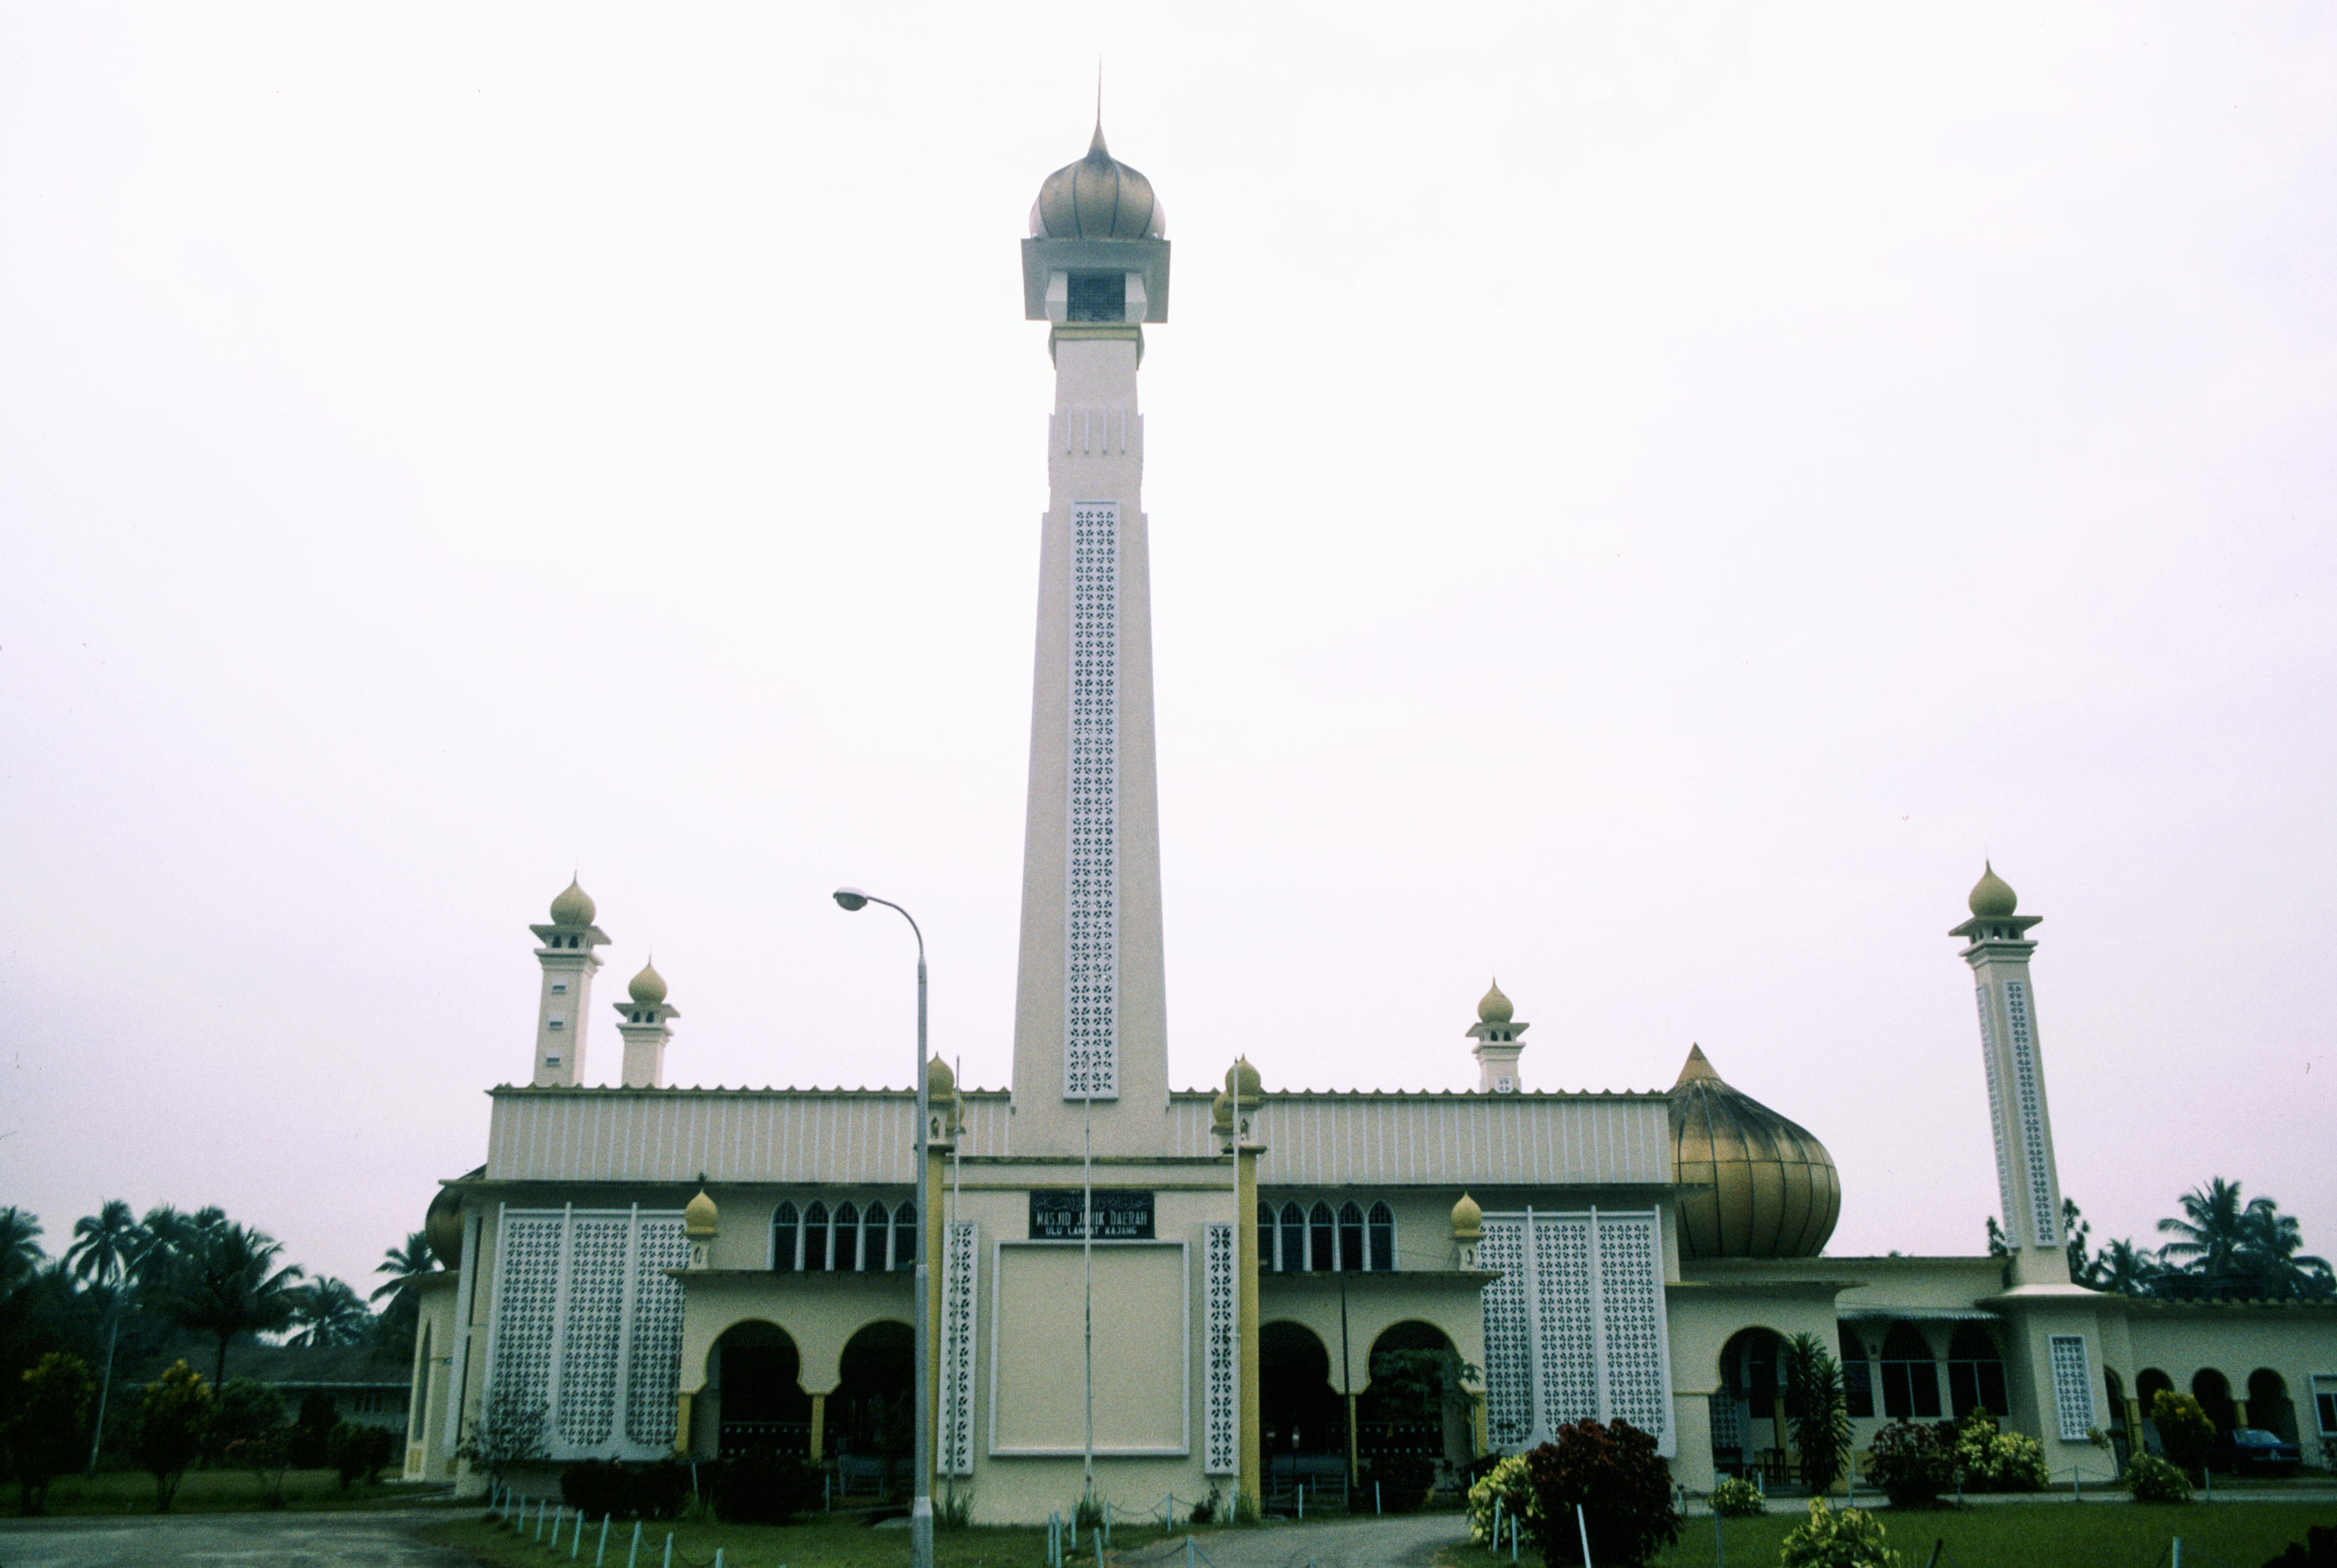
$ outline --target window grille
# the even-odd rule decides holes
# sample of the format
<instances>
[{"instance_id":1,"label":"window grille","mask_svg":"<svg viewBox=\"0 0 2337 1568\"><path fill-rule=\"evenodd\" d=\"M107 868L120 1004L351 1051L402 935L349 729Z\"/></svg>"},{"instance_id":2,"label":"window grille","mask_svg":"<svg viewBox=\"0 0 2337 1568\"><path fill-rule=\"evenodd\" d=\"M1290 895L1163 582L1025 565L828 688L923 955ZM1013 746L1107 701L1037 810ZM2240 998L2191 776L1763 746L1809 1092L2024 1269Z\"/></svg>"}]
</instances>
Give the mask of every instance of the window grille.
<instances>
[{"instance_id":1,"label":"window grille","mask_svg":"<svg viewBox=\"0 0 2337 1568\"><path fill-rule=\"evenodd\" d=\"M775 1212L772 1234L772 1269L777 1271L793 1271L798 1268L800 1223L797 1211L792 1202L782 1200Z\"/></svg>"},{"instance_id":2,"label":"window grille","mask_svg":"<svg viewBox=\"0 0 2337 1568\"><path fill-rule=\"evenodd\" d=\"M1369 1269L1375 1271L1392 1271L1394 1268L1394 1225L1392 1210L1384 1201L1375 1201L1371 1210L1368 1219Z\"/></svg>"},{"instance_id":3,"label":"window grille","mask_svg":"<svg viewBox=\"0 0 2337 1568\"><path fill-rule=\"evenodd\" d=\"M863 1265L868 1271L888 1271L894 1267L889 1250L890 1231L889 1218L886 1207L882 1201L874 1201L868 1207L864 1215L866 1255Z\"/></svg>"},{"instance_id":4,"label":"window grille","mask_svg":"<svg viewBox=\"0 0 2337 1568\"><path fill-rule=\"evenodd\" d=\"M816 1200L805 1210L804 1231L803 1269L807 1271L826 1271L829 1268L829 1214L825 1203Z\"/></svg>"},{"instance_id":5,"label":"window grille","mask_svg":"<svg viewBox=\"0 0 2337 1568\"><path fill-rule=\"evenodd\" d=\"M1126 318L1126 275L1124 271L1107 272L1071 272L1067 279L1067 320L1073 322L1117 322Z\"/></svg>"},{"instance_id":6,"label":"window grille","mask_svg":"<svg viewBox=\"0 0 2337 1568\"><path fill-rule=\"evenodd\" d=\"M833 1253L833 1269L836 1271L856 1271L859 1267L859 1214L856 1205L848 1201L839 1205L835 1213Z\"/></svg>"},{"instance_id":7,"label":"window grille","mask_svg":"<svg viewBox=\"0 0 2337 1568\"><path fill-rule=\"evenodd\" d=\"M1347 1271L1360 1271L1366 1266L1364 1212L1356 1203L1349 1200L1341 1207L1338 1217L1338 1268Z\"/></svg>"}]
</instances>

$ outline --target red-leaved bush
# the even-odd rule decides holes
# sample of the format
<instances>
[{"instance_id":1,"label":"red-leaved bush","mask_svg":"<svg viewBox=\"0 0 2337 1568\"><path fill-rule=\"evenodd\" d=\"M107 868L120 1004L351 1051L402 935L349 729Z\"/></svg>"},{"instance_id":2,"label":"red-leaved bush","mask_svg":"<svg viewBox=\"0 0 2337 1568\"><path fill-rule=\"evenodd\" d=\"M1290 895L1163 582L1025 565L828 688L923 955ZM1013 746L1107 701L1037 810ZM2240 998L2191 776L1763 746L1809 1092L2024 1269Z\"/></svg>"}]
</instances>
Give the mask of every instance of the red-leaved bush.
<instances>
[{"instance_id":1,"label":"red-leaved bush","mask_svg":"<svg viewBox=\"0 0 2337 1568\"><path fill-rule=\"evenodd\" d=\"M1559 1427L1551 1441L1526 1454L1528 1479L1539 1507L1526 1523L1547 1564L1581 1563L1581 1529L1587 1527L1592 1559L1601 1568L1638 1568L1679 1537L1683 1519L1672 1505L1672 1485L1667 1463L1657 1455L1656 1438L1619 1419L1604 1426L1587 1420ZM1582 1508L1581 1527L1578 1526L1577 1505Z\"/></svg>"}]
</instances>

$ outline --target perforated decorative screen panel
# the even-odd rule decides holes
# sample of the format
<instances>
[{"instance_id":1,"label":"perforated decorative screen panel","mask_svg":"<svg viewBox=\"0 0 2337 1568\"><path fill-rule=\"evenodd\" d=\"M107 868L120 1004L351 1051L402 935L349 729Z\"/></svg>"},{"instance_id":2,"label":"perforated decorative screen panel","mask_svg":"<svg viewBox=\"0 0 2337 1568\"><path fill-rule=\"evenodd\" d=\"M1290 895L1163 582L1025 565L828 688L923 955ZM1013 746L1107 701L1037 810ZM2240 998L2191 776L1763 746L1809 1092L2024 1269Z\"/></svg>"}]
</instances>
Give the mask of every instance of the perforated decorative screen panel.
<instances>
[{"instance_id":1,"label":"perforated decorative screen panel","mask_svg":"<svg viewBox=\"0 0 2337 1568\"><path fill-rule=\"evenodd\" d=\"M1661 1248L1657 1219L1655 1214L1601 1214L1596 1222L1599 1325L1605 1418L1620 1418L1664 1441L1669 1434L1670 1394L1667 1375L1667 1347L1662 1308Z\"/></svg>"},{"instance_id":2,"label":"perforated decorative screen panel","mask_svg":"<svg viewBox=\"0 0 2337 1568\"><path fill-rule=\"evenodd\" d=\"M2010 979L2004 986L2011 1058L2017 1090L2036 1245L2048 1248L2059 1242L2061 1231L2042 1101L2041 1078L2032 1034L2026 985Z\"/></svg>"},{"instance_id":3,"label":"perforated decorative screen panel","mask_svg":"<svg viewBox=\"0 0 2337 1568\"><path fill-rule=\"evenodd\" d=\"M680 1319L679 1286L660 1270L680 1265L687 1255L680 1211L503 1210L491 1332L488 1399L546 1411L549 1457L652 1457L670 1450L674 1433Z\"/></svg>"},{"instance_id":4,"label":"perforated decorative screen panel","mask_svg":"<svg viewBox=\"0 0 2337 1568\"><path fill-rule=\"evenodd\" d=\"M1483 1288L1482 1301L1484 1328L1487 1436L1495 1448L1514 1451L1526 1443L1534 1427L1531 1328L1526 1304L1525 1229L1523 1220L1487 1219L1483 1222L1478 1255L1481 1268L1501 1275Z\"/></svg>"},{"instance_id":5,"label":"perforated decorative screen panel","mask_svg":"<svg viewBox=\"0 0 2337 1568\"><path fill-rule=\"evenodd\" d=\"M2096 1425L2089 1360L2083 1338L2077 1335L2056 1335L2049 1337L2049 1358L2060 1438L2067 1440L2083 1440Z\"/></svg>"},{"instance_id":6,"label":"perforated decorative screen panel","mask_svg":"<svg viewBox=\"0 0 2337 1568\"><path fill-rule=\"evenodd\" d=\"M966 1476L973 1474L974 1448L973 1402L975 1369L975 1334L977 1313L977 1225L973 1221L960 1221L948 1225L943 1259L941 1343L940 1348L941 1397L937 1426L942 1474Z\"/></svg>"},{"instance_id":7,"label":"perforated decorative screen panel","mask_svg":"<svg viewBox=\"0 0 2337 1568\"><path fill-rule=\"evenodd\" d=\"M1210 1223L1204 1229L1204 1393L1203 1454L1205 1475L1237 1475L1239 1469L1238 1228L1229 1223Z\"/></svg>"},{"instance_id":8,"label":"perforated decorative screen panel","mask_svg":"<svg viewBox=\"0 0 2337 1568\"><path fill-rule=\"evenodd\" d=\"M2019 1245L2022 1221L2015 1198L2010 1136L2004 1114L2004 1099L1999 1063L1997 1034L1987 986L1983 985L1976 989L1982 1041L1986 1085L1996 1154L2000 1210L2009 1239Z\"/></svg>"},{"instance_id":9,"label":"perforated decorative screen panel","mask_svg":"<svg viewBox=\"0 0 2337 1568\"><path fill-rule=\"evenodd\" d=\"M1675 1453L1663 1290L1660 1220L1654 1210L1547 1214L1530 1211L1486 1217L1478 1257L1482 1267L1503 1273L1483 1289L1488 1436L1495 1446L1513 1451L1545 1439L1556 1426L1582 1419L1623 1419L1655 1436L1664 1455Z\"/></svg>"},{"instance_id":10,"label":"perforated decorative screen panel","mask_svg":"<svg viewBox=\"0 0 2337 1568\"><path fill-rule=\"evenodd\" d=\"M638 1232L626 1393L626 1437L641 1447L671 1446L677 1439L675 1397L679 1390L683 1318L682 1285L665 1271L686 1266L689 1249L681 1217L643 1216Z\"/></svg>"},{"instance_id":11,"label":"perforated decorative screen panel","mask_svg":"<svg viewBox=\"0 0 2337 1568\"><path fill-rule=\"evenodd\" d=\"M1118 730L1120 505L1117 501L1073 503L1071 510L1072 561L1067 884L1066 1031L1063 1093L1067 1099L1117 1097L1118 867Z\"/></svg>"}]
</instances>

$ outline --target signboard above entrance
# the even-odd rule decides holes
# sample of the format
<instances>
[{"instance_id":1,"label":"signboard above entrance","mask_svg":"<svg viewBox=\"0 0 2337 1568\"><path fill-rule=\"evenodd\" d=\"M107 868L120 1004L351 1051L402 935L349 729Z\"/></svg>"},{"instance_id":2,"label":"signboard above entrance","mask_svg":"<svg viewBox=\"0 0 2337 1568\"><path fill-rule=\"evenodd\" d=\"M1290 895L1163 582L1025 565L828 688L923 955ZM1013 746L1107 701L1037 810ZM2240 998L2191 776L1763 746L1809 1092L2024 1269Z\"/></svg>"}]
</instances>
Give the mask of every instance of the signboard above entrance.
<instances>
[{"instance_id":1,"label":"signboard above entrance","mask_svg":"<svg viewBox=\"0 0 2337 1568\"><path fill-rule=\"evenodd\" d=\"M1149 1191L1110 1189L1093 1192L1093 1240L1151 1240L1155 1238L1155 1194ZM1030 1239L1036 1240L1078 1240L1082 1239L1082 1191L1076 1189L1032 1190L1030 1194Z\"/></svg>"}]
</instances>

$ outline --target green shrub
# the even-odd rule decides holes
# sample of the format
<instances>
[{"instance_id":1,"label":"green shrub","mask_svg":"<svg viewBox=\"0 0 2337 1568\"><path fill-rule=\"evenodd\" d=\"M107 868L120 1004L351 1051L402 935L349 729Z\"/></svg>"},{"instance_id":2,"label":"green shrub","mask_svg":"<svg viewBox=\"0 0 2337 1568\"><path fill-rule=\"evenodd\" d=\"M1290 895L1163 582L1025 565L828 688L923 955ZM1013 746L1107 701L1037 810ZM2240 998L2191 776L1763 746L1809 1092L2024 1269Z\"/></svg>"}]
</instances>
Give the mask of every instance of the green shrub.
<instances>
[{"instance_id":1,"label":"green shrub","mask_svg":"<svg viewBox=\"0 0 2337 1568\"><path fill-rule=\"evenodd\" d=\"M2048 1485L2049 1476L2043 1449L2037 1440L2021 1434L2001 1432L1996 1416L1982 1408L1969 1413L1956 1427L1954 1463L1962 1472L1965 1490L1983 1492L2035 1492Z\"/></svg>"},{"instance_id":2,"label":"green shrub","mask_svg":"<svg viewBox=\"0 0 2337 1568\"><path fill-rule=\"evenodd\" d=\"M337 1472L344 1489L361 1477L369 1483L378 1480L380 1471L399 1456L401 1434L390 1428L344 1422L334 1426L326 1442L327 1464Z\"/></svg>"},{"instance_id":3,"label":"green shrub","mask_svg":"<svg viewBox=\"0 0 2337 1568\"><path fill-rule=\"evenodd\" d=\"M1871 1514L1859 1509L1831 1510L1824 1497L1810 1500L1808 1517L1785 1536L1781 1545L1780 1568L1897 1568L1899 1554L1885 1544L1885 1527Z\"/></svg>"},{"instance_id":4,"label":"green shrub","mask_svg":"<svg viewBox=\"0 0 2337 1568\"><path fill-rule=\"evenodd\" d=\"M288 1419L280 1392L274 1386L241 1377L228 1379L217 1388L210 1437L212 1452L221 1452L232 1444L242 1443L283 1426Z\"/></svg>"},{"instance_id":5,"label":"green shrub","mask_svg":"<svg viewBox=\"0 0 2337 1568\"><path fill-rule=\"evenodd\" d=\"M2312 1525L2307 1528L2305 1540L2301 1543L2290 1543L2281 1555L2268 1561L2264 1568L2325 1568L2337 1563L2337 1525Z\"/></svg>"},{"instance_id":6,"label":"green shrub","mask_svg":"<svg viewBox=\"0 0 2337 1568\"><path fill-rule=\"evenodd\" d=\"M213 1399L210 1385L184 1361L180 1359L144 1389L136 1420L133 1446L141 1462L156 1479L157 1511L167 1514L187 1468L199 1455L211 1422Z\"/></svg>"},{"instance_id":7,"label":"green shrub","mask_svg":"<svg viewBox=\"0 0 2337 1568\"><path fill-rule=\"evenodd\" d=\"M2213 1446L2217 1428L2195 1397L2170 1390L2161 1390L2154 1396L2150 1416L2167 1461L2189 1475L2201 1475Z\"/></svg>"},{"instance_id":8,"label":"green shrub","mask_svg":"<svg viewBox=\"0 0 2337 1568\"><path fill-rule=\"evenodd\" d=\"M587 1460L563 1469L560 1478L562 1500L591 1517L611 1516L631 1519L670 1520L677 1516L689 1491L689 1475L685 1466L670 1459L633 1465L611 1460Z\"/></svg>"},{"instance_id":9,"label":"green shrub","mask_svg":"<svg viewBox=\"0 0 2337 1568\"><path fill-rule=\"evenodd\" d=\"M820 1472L800 1456L781 1455L769 1448L759 1448L724 1461L711 1494L715 1514L724 1523L783 1524L817 1504L822 1494Z\"/></svg>"},{"instance_id":10,"label":"green shrub","mask_svg":"<svg viewBox=\"0 0 2337 1568\"><path fill-rule=\"evenodd\" d=\"M50 1352L22 1374L18 1406L2 1431L5 1454L18 1478L24 1514L41 1514L54 1476L78 1469L88 1455L91 1434L91 1410L96 1390L85 1363L68 1353Z\"/></svg>"},{"instance_id":11,"label":"green shrub","mask_svg":"<svg viewBox=\"0 0 2337 1568\"><path fill-rule=\"evenodd\" d=\"M1868 1477L1884 1492L1895 1507L1920 1507L1932 1504L1955 1483L1958 1434L1953 1424L1943 1422L1921 1426L1902 1417L1882 1427L1875 1435L1867 1468Z\"/></svg>"},{"instance_id":12,"label":"green shrub","mask_svg":"<svg viewBox=\"0 0 2337 1568\"><path fill-rule=\"evenodd\" d=\"M2181 1503L2189 1501L2192 1495L2192 1485L2187 1476L2173 1464L2157 1456L2143 1454L2133 1457L2124 1482L2137 1503Z\"/></svg>"},{"instance_id":13,"label":"green shrub","mask_svg":"<svg viewBox=\"0 0 2337 1568\"><path fill-rule=\"evenodd\" d=\"M1389 1514L1415 1512L1425 1503L1436 1479L1436 1462L1424 1455L1390 1455L1373 1458L1363 1479L1366 1487L1377 1486L1381 1509Z\"/></svg>"},{"instance_id":14,"label":"green shrub","mask_svg":"<svg viewBox=\"0 0 2337 1568\"><path fill-rule=\"evenodd\" d=\"M1766 1514L1765 1494L1753 1482L1742 1476L1725 1477L1716 1484L1710 1494L1710 1504L1715 1513L1731 1518L1757 1516Z\"/></svg>"},{"instance_id":15,"label":"green shrub","mask_svg":"<svg viewBox=\"0 0 2337 1568\"><path fill-rule=\"evenodd\" d=\"M1496 1502L1505 1528L1510 1517L1531 1514L1532 1494L1524 1455L1501 1456L1469 1487L1465 1505L1472 1542L1491 1545Z\"/></svg>"},{"instance_id":16,"label":"green shrub","mask_svg":"<svg viewBox=\"0 0 2337 1568\"><path fill-rule=\"evenodd\" d=\"M1679 1537L1682 1518L1673 1506L1670 1475L1653 1436L1618 1419L1603 1426L1590 1419L1558 1427L1552 1440L1525 1455L1532 1501L1525 1522L1546 1564L1581 1563L1576 1511L1580 1508L1592 1561L1607 1568L1637 1568Z\"/></svg>"}]
</instances>

